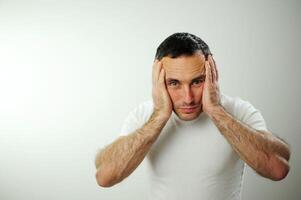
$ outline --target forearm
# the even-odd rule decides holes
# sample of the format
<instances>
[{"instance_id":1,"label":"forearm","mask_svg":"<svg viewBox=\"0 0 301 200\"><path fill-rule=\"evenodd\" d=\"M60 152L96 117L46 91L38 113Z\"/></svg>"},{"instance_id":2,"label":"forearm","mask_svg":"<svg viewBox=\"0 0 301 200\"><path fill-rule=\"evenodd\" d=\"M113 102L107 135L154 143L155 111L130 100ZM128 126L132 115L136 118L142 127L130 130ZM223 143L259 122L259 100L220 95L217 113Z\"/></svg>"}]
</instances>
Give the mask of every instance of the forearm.
<instances>
[{"instance_id":1,"label":"forearm","mask_svg":"<svg viewBox=\"0 0 301 200\"><path fill-rule=\"evenodd\" d=\"M227 140L243 160L257 172L261 175L265 177L269 178L273 180L279 180L285 177L288 172L289 167L287 161L289 158L289 151L286 145L281 141L271 134L263 131L258 131L241 122L233 117L228 113L221 107L220 107L214 111L210 114L210 117L222 134Z\"/></svg>"},{"instance_id":2,"label":"forearm","mask_svg":"<svg viewBox=\"0 0 301 200\"><path fill-rule=\"evenodd\" d=\"M160 118L158 114L155 111L145 125L127 136L123 136L118 139L97 154L95 163L97 170L96 177L99 185L107 187L118 183L131 174L138 166L142 161L148 152L152 145L156 140L165 124L166 124L167 120Z\"/></svg>"}]
</instances>

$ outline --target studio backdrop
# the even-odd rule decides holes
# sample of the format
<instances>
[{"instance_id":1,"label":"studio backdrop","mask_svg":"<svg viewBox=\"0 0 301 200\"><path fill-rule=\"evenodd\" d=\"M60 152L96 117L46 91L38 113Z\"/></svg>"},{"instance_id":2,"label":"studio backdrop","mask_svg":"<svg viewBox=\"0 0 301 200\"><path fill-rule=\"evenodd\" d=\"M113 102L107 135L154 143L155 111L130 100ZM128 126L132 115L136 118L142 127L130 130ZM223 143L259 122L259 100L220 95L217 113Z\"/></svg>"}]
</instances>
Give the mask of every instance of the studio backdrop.
<instances>
[{"instance_id":1,"label":"studio backdrop","mask_svg":"<svg viewBox=\"0 0 301 200\"><path fill-rule=\"evenodd\" d=\"M284 180L277 182L258 176L250 167L246 167L243 179L242 196L244 200L260 199L265 200L300 200L301 169L300 120L301 107L300 66L300 18L301 2L296 0L282 1L267 0L237 1L120 1L86 1L82 0L40 1L11 1L1 0L0 5L0 200L81 200L86 199L121 200L136 200L145 199L148 188L145 165L141 164L131 175L122 182L110 188L99 187L96 182L94 160L97 151L117 138L124 120L128 113L140 103L151 99L152 84L151 80L152 64L157 46L168 36L176 32L188 32L199 36L210 46L219 70L220 80L220 89L223 93L250 101L263 115L269 130L285 140L291 146L290 172Z\"/></svg>"}]
</instances>

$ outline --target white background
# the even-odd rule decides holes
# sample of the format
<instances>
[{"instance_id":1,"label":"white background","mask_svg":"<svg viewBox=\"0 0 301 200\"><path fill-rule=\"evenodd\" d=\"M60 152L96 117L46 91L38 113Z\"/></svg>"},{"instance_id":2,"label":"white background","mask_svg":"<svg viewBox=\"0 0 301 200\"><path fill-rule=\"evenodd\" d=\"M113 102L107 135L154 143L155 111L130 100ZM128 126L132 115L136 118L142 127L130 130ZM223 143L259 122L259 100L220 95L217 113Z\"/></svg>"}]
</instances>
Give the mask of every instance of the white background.
<instances>
[{"instance_id":1,"label":"white background","mask_svg":"<svg viewBox=\"0 0 301 200\"><path fill-rule=\"evenodd\" d=\"M156 48L167 36L176 32L189 32L199 36L210 45L219 69L221 91L232 96L238 96L249 101L261 111L270 130L280 136L291 145L292 153L290 162L291 170L287 178L277 183L261 177L248 168L244 177L243 192L243 200L263 199L284 200L296 200L300 198L301 172L300 168L301 136L300 104L301 100L299 78L300 74L301 42L300 19L301 1L229 1L83 1L62 1L0 1L0 200L67 200L100 199L111 200L115 199L132 200L145 199L147 186L144 165L140 165L136 171L121 183L111 188L102 188L97 185L95 179L94 157L98 149L117 138L124 118L137 104L151 98L151 70Z\"/></svg>"}]
</instances>

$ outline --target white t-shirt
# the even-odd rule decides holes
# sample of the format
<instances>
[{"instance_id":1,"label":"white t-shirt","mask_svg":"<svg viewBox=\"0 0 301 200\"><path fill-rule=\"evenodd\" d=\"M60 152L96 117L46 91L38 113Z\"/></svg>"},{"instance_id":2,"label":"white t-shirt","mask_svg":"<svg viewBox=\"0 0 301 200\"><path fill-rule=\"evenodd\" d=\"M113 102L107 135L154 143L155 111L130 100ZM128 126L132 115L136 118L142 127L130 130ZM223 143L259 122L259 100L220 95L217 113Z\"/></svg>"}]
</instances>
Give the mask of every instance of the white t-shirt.
<instances>
[{"instance_id":1,"label":"white t-shirt","mask_svg":"<svg viewBox=\"0 0 301 200\"><path fill-rule=\"evenodd\" d=\"M147 162L147 167L150 183L149 200L237 200L241 199L242 182L245 163L233 149L226 139L219 131L215 125L207 115L203 112L195 119L191 121L186 121L182 120L173 112L169 120L152 146L143 162ZM229 113L237 119L257 130L267 130L264 119L258 110L248 102L237 97L233 98L227 95L221 94L221 104L225 109ZM129 134L141 127L148 121L153 111L153 101L151 100L141 104L131 111L125 120L121 130L120 136Z\"/></svg>"}]
</instances>

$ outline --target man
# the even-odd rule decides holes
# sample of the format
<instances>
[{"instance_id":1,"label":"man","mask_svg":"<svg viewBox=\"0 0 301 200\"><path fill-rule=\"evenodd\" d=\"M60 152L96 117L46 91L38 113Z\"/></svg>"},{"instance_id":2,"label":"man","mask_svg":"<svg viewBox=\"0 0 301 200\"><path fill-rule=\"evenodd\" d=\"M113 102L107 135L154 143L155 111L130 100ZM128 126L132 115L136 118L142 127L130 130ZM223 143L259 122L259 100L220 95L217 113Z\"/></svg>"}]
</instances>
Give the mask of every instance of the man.
<instances>
[{"instance_id":1,"label":"man","mask_svg":"<svg viewBox=\"0 0 301 200\"><path fill-rule=\"evenodd\" d=\"M260 175L275 181L284 179L289 171L289 163L290 151L287 144L267 130L263 117L250 103L239 98L234 98L220 93L218 82L219 77L217 67L207 44L198 37L188 33L175 33L164 40L157 49L153 70L152 81L153 85L152 94L153 99L140 105L128 115L122 128L121 135L118 139L98 153L95 164L97 169L96 178L99 185L103 187L109 187L120 182L134 171L146 156L147 157L150 180L150 200L169 199L175 200L180 199L196 200L203 199L237 200L241 198L241 189L243 172L246 163Z\"/></svg>"}]
</instances>

